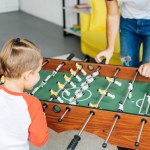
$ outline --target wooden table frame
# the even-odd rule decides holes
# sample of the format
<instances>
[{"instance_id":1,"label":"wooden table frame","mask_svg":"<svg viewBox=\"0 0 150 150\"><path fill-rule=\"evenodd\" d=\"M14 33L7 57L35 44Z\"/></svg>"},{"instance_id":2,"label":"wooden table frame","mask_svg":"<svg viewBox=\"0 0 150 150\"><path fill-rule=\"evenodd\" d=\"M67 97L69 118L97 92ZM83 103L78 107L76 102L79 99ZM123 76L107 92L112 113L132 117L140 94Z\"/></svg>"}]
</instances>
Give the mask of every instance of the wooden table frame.
<instances>
[{"instance_id":1,"label":"wooden table frame","mask_svg":"<svg viewBox=\"0 0 150 150\"><path fill-rule=\"evenodd\" d=\"M120 119L118 120L116 125L109 140L109 143L119 146L124 147L141 150L149 150L150 144L149 139L150 141L150 117L145 117L147 120L147 122L144 127L140 141L140 145L137 147L135 146L135 142L139 132L141 125L141 120L145 116L116 112L111 111L96 109L94 109L81 106L75 106L67 104L63 104L52 102L42 101L42 104L47 103L48 107L45 112L46 114L48 126L49 127L57 132L60 132L68 130L80 130L84 123L88 117L91 110L92 110L96 113L95 114L91 119L86 127L84 131L86 131L99 136L103 138L103 139L107 139L106 138L114 120L116 114L120 114ZM122 70L118 73L117 78L128 80L132 80L134 76L137 69L137 68L118 66L105 65L92 63L78 62L79 64L83 64L83 67L85 71L89 74L96 70L98 66L101 66L100 76L109 76L111 77L114 73L117 67L118 67ZM74 61L70 61L51 59L46 59L45 57L44 61L47 60L50 62L43 66L43 70L48 70L52 71L55 70L60 63L64 62L67 64L63 67L62 67L60 71L65 72L69 72L70 67L71 68L75 69L75 63ZM62 121L63 122L58 122L58 118L65 112L66 108L67 107L71 108L71 111L66 115ZM143 77L139 74L136 80L137 81L150 82L150 78ZM54 112L53 108L55 105L60 107L61 111L58 113ZM89 65L93 67L93 69L91 72L88 68Z\"/></svg>"}]
</instances>

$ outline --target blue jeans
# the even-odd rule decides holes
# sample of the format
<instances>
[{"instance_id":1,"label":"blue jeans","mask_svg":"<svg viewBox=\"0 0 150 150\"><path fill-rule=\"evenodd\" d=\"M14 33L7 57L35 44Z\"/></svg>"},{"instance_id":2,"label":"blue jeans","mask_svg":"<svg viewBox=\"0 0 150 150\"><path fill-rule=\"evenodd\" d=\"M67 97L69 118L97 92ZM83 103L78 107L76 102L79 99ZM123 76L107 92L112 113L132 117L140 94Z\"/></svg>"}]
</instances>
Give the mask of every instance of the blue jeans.
<instances>
[{"instance_id":1,"label":"blue jeans","mask_svg":"<svg viewBox=\"0 0 150 150\"><path fill-rule=\"evenodd\" d=\"M142 63L148 63L146 62L150 61L150 19L128 19L121 17L120 24L120 48L121 58L123 65L128 66L135 67L139 67L140 63L139 58L139 53L141 44L143 44L143 52Z\"/></svg>"}]
</instances>

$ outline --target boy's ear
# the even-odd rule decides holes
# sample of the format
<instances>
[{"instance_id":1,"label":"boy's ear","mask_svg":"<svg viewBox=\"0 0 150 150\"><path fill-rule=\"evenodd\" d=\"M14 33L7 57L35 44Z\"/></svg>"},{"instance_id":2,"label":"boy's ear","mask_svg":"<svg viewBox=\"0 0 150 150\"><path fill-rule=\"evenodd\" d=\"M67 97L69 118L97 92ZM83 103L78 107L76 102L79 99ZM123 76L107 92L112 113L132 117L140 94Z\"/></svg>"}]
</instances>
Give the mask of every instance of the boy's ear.
<instances>
[{"instance_id":1,"label":"boy's ear","mask_svg":"<svg viewBox=\"0 0 150 150\"><path fill-rule=\"evenodd\" d=\"M30 71L27 71L23 73L23 77L26 81L29 80L30 77L32 73L32 70L28 70Z\"/></svg>"}]
</instances>

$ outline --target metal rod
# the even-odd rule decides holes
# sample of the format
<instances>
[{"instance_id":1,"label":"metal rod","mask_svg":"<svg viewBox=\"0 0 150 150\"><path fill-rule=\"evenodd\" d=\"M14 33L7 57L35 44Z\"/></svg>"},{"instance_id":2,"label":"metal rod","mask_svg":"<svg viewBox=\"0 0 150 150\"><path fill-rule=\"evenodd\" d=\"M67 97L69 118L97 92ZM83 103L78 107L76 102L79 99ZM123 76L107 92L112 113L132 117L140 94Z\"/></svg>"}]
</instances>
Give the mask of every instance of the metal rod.
<instances>
[{"instance_id":1,"label":"metal rod","mask_svg":"<svg viewBox=\"0 0 150 150\"><path fill-rule=\"evenodd\" d=\"M48 63L50 61L46 60L42 65L42 67Z\"/></svg>"},{"instance_id":2,"label":"metal rod","mask_svg":"<svg viewBox=\"0 0 150 150\"><path fill-rule=\"evenodd\" d=\"M146 122L146 120L145 118L142 122L142 124L137 138L136 143L138 143L136 146L139 146L139 142L140 140L143 129Z\"/></svg>"},{"instance_id":3,"label":"metal rod","mask_svg":"<svg viewBox=\"0 0 150 150\"><path fill-rule=\"evenodd\" d=\"M91 111L89 117L88 118L81 129L78 134L80 136L88 123L91 118L95 113L94 111Z\"/></svg>"},{"instance_id":4,"label":"metal rod","mask_svg":"<svg viewBox=\"0 0 150 150\"><path fill-rule=\"evenodd\" d=\"M142 122L141 126L137 139L135 143L135 146L139 146L139 143L142 133L145 123L147 123L146 117L144 118L142 118L141 121ZM146 116L148 112L150 104L148 100L148 104L146 108L144 116L145 115ZM143 101L144 101L146 97L145 95L148 95L149 94L146 94L145 93L144 97Z\"/></svg>"},{"instance_id":5,"label":"metal rod","mask_svg":"<svg viewBox=\"0 0 150 150\"><path fill-rule=\"evenodd\" d=\"M66 110L63 114L58 120L60 123L62 120L66 115L69 111L70 111L72 110L68 107L66 107Z\"/></svg>"},{"instance_id":6,"label":"metal rod","mask_svg":"<svg viewBox=\"0 0 150 150\"><path fill-rule=\"evenodd\" d=\"M137 70L136 73L132 81L132 83L133 85L135 81L137 77L137 76L139 73Z\"/></svg>"},{"instance_id":7,"label":"metal rod","mask_svg":"<svg viewBox=\"0 0 150 150\"><path fill-rule=\"evenodd\" d=\"M93 115L95 114L94 111L90 111L90 114L87 120L86 121L78 134L79 135L75 135L73 139L71 141L67 148L67 150L74 150L78 143L81 139L80 135L81 135L87 124Z\"/></svg>"},{"instance_id":8,"label":"metal rod","mask_svg":"<svg viewBox=\"0 0 150 150\"><path fill-rule=\"evenodd\" d=\"M107 143L111 135L114 128L116 124L118 119L120 119L120 117L117 113L115 116L115 119L112 126L106 139L102 145L103 148L106 148L107 147Z\"/></svg>"},{"instance_id":9,"label":"metal rod","mask_svg":"<svg viewBox=\"0 0 150 150\"><path fill-rule=\"evenodd\" d=\"M77 75L77 73L81 70L78 68L76 69L76 72L75 75L72 74L70 77L70 82L74 76ZM56 93L59 94L63 89L58 89L58 91ZM69 83L67 81L64 83L64 89L66 85ZM49 99L49 101L52 101L54 99L54 97ZM85 60L86 61L86 60ZM55 97L56 98L56 97Z\"/></svg>"},{"instance_id":10,"label":"metal rod","mask_svg":"<svg viewBox=\"0 0 150 150\"><path fill-rule=\"evenodd\" d=\"M130 90L128 90L122 103L123 107L125 103L128 96L130 92Z\"/></svg>"},{"instance_id":11,"label":"metal rod","mask_svg":"<svg viewBox=\"0 0 150 150\"><path fill-rule=\"evenodd\" d=\"M102 67L98 66L95 72L98 71L99 73L101 68ZM74 101L77 101L77 98L75 93L74 98L73 102ZM83 90L81 86L79 89L80 90L78 91ZM86 84L91 85L89 83ZM92 74L91 75L92 77ZM86 81L85 80L85 82L86 82Z\"/></svg>"},{"instance_id":12,"label":"metal rod","mask_svg":"<svg viewBox=\"0 0 150 150\"><path fill-rule=\"evenodd\" d=\"M105 95L106 94L102 94L100 98L97 103L97 105L99 105L101 101ZM117 68L115 73L114 73L113 77L114 79L120 70L120 68ZM112 83L111 81L107 86L105 90L107 91Z\"/></svg>"},{"instance_id":13,"label":"metal rod","mask_svg":"<svg viewBox=\"0 0 150 150\"><path fill-rule=\"evenodd\" d=\"M65 4L65 0L62 1L63 13L63 29L67 28L66 27L66 17ZM63 30L63 35L66 36L67 35L66 31Z\"/></svg>"},{"instance_id":14,"label":"metal rod","mask_svg":"<svg viewBox=\"0 0 150 150\"><path fill-rule=\"evenodd\" d=\"M52 72L52 74L47 76L41 83L39 86L34 89L33 90L30 94L33 95L41 88L46 84L49 79L55 76L58 72L65 64L63 61L62 63L58 65L56 69Z\"/></svg>"},{"instance_id":15,"label":"metal rod","mask_svg":"<svg viewBox=\"0 0 150 150\"><path fill-rule=\"evenodd\" d=\"M122 102L122 107L123 107L130 92L131 92L129 88L128 89L128 90L123 101ZM139 73L137 70L136 73L131 83L133 85L137 77L137 76ZM128 87L129 87L129 86L128 85Z\"/></svg>"},{"instance_id":16,"label":"metal rod","mask_svg":"<svg viewBox=\"0 0 150 150\"><path fill-rule=\"evenodd\" d=\"M145 115L147 115L150 105L150 103L147 99L148 103L148 104L146 108ZM148 95L148 94L147 93L147 95Z\"/></svg>"},{"instance_id":17,"label":"metal rod","mask_svg":"<svg viewBox=\"0 0 150 150\"><path fill-rule=\"evenodd\" d=\"M97 103L97 105L99 105L105 95L106 94L102 94L100 98ZM107 86L105 90L107 91L112 83L111 81Z\"/></svg>"},{"instance_id":18,"label":"metal rod","mask_svg":"<svg viewBox=\"0 0 150 150\"><path fill-rule=\"evenodd\" d=\"M80 15L81 14L77 13L77 23L80 24ZM80 0L77 0L77 4L80 4Z\"/></svg>"}]
</instances>

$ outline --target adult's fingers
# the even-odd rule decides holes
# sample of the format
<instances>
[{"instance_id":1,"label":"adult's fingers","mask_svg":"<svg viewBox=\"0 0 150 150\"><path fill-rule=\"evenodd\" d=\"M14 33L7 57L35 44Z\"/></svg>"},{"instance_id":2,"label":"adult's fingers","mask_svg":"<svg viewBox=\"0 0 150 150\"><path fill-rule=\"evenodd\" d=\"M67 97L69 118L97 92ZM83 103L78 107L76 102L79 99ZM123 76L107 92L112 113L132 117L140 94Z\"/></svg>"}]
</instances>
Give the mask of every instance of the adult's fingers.
<instances>
[{"instance_id":1,"label":"adult's fingers","mask_svg":"<svg viewBox=\"0 0 150 150\"><path fill-rule=\"evenodd\" d=\"M138 70L141 75L143 69L143 65L141 65Z\"/></svg>"},{"instance_id":2,"label":"adult's fingers","mask_svg":"<svg viewBox=\"0 0 150 150\"><path fill-rule=\"evenodd\" d=\"M104 57L103 53L99 53L95 58L96 62L99 63L103 60L102 58Z\"/></svg>"},{"instance_id":3,"label":"adult's fingers","mask_svg":"<svg viewBox=\"0 0 150 150\"><path fill-rule=\"evenodd\" d=\"M144 65L140 66L139 70L138 70L141 75L146 77L150 77L150 70L148 66L147 65Z\"/></svg>"},{"instance_id":4,"label":"adult's fingers","mask_svg":"<svg viewBox=\"0 0 150 150\"><path fill-rule=\"evenodd\" d=\"M110 59L111 58L106 58L106 64L108 64Z\"/></svg>"}]
</instances>

